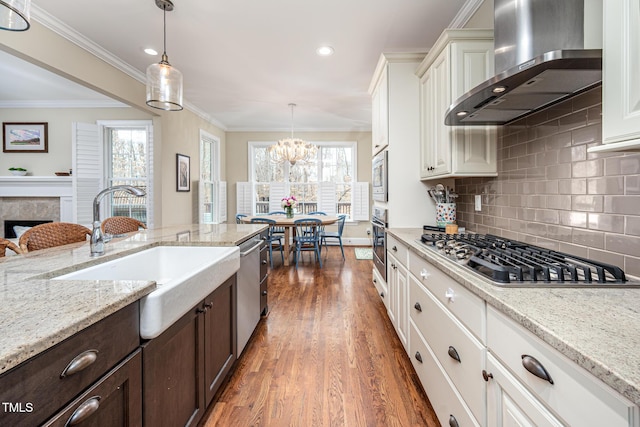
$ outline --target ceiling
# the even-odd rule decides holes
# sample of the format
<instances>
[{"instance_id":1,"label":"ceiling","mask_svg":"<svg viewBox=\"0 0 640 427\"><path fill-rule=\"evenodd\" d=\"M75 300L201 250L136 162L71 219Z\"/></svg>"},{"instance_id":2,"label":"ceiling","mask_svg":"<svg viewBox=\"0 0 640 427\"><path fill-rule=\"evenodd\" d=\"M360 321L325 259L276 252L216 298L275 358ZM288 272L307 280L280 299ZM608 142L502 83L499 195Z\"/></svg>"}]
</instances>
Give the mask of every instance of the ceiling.
<instances>
[{"instance_id":1,"label":"ceiling","mask_svg":"<svg viewBox=\"0 0 640 427\"><path fill-rule=\"evenodd\" d=\"M445 27L461 26L483 0L276 0L262 1L232 0L186 1L174 0L175 10L167 13L167 53L171 64L183 73L185 106L228 131L279 131L291 129L290 103L296 103L294 126L296 131L371 130L371 103L368 88L381 52L426 52ZM33 18L51 28L62 27L66 32L97 46L130 70L129 74L144 82L145 67L161 58L147 55L142 51L149 46L162 53L163 13L152 0L111 0L107 2L79 2L75 0L33 0ZM105 101L101 95L80 90L72 83L65 92L63 83L50 84L40 75L32 76L30 71L12 71L11 88L21 88L21 96L51 98ZM336 52L330 57L320 57L314 51L323 44L331 45ZM11 99L10 89L0 83L0 100ZM30 81L16 84L22 76ZM56 93L44 95L54 88Z\"/></svg>"}]
</instances>

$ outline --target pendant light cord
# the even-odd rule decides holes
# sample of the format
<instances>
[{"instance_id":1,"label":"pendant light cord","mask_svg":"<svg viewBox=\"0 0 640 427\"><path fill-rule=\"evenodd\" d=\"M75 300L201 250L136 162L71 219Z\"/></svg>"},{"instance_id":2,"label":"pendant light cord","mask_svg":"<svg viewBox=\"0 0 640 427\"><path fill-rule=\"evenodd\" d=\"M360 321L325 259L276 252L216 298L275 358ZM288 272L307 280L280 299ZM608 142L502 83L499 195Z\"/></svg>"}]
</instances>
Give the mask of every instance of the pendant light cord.
<instances>
[{"instance_id":1,"label":"pendant light cord","mask_svg":"<svg viewBox=\"0 0 640 427\"><path fill-rule=\"evenodd\" d=\"M290 104L289 104L291 108L291 139L293 139L294 131L294 107L297 105L292 103Z\"/></svg>"},{"instance_id":2,"label":"pendant light cord","mask_svg":"<svg viewBox=\"0 0 640 427\"><path fill-rule=\"evenodd\" d=\"M163 7L163 53L165 57L166 55L166 3Z\"/></svg>"}]
</instances>

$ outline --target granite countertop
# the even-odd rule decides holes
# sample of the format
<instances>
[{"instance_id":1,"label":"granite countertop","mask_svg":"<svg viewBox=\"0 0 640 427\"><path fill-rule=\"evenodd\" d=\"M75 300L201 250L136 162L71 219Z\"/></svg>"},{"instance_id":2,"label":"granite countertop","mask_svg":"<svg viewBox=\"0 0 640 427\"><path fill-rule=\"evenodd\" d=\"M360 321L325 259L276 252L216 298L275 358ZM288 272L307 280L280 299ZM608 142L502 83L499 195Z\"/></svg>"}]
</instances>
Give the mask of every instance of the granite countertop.
<instances>
[{"instance_id":1,"label":"granite countertop","mask_svg":"<svg viewBox=\"0 0 640 427\"><path fill-rule=\"evenodd\" d=\"M494 307L527 329L564 355L637 405L640 405L640 317L640 288L631 289L615 288L606 289L568 288L510 288L500 287L474 273L468 268L427 249L418 240L423 231L418 228L407 229L393 228L386 231L408 245L409 249L431 263Z\"/></svg>"},{"instance_id":2,"label":"granite countertop","mask_svg":"<svg viewBox=\"0 0 640 427\"><path fill-rule=\"evenodd\" d=\"M0 375L8 370L133 302L152 292L156 286L155 281L68 281L62 280L50 281L49 278L121 257L150 247L164 245L213 246L234 246L265 229L266 225L234 224L199 225L195 224L146 230L115 238L106 244L105 255L91 259L88 241L29 253L25 255L0 258Z\"/></svg>"}]
</instances>

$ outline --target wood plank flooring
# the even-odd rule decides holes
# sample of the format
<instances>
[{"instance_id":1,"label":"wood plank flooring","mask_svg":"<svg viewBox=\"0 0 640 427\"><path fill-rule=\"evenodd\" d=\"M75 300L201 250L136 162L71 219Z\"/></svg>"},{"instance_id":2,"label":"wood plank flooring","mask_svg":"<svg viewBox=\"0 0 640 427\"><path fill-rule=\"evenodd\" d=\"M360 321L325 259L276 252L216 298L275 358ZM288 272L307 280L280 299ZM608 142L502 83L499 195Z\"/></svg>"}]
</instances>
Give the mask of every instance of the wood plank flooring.
<instances>
[{"instance_id":1,"label":"wood plank flooring","mask_svg":"<svg viewBox=\"0 0 640 427\"><path fill-rule=\"evenodd\" d=\"M297 272L293 267L282 267L278 256L269 277L269 315L262 319L229 380L219 391L216 404L211 407L201 423L201 427L230 426L439 426L437 419L421 387L417 376L386 314L385 308L371 282L372 260L355 260L353 247L345 247L346 262L342 260L339 248L333 247L322 253L323 268L318 268L310 253L304 253Z\"/></svg>"}]
</instances>

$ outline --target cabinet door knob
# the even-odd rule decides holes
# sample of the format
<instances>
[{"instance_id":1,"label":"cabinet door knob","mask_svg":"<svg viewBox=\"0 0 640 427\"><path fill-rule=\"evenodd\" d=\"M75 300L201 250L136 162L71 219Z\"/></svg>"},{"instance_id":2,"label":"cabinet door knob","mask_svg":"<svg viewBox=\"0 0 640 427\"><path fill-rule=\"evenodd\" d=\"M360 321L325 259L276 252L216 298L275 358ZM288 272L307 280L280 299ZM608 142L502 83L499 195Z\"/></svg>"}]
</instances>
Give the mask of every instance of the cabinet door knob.
<instances>
[{"instance_id":1,"label":"cabinet door knob","mask_svg":"<svg viewBox=\"0 0 640 427\"><path fill-rule=\"evenodd\" d=\"M94 396L89 399L81 404L73 413L68 420L66 424L68 426L74 426L79 424L84 421L99 409L99 402L101 398L100 396Z\"/></svg>"},{"instance_id":2,"label":"cabinet door knob","mask_svg":"<svg viewBox=\"0 0 640 427\"><path fill-rule=\"evenodd\" d=\"M453 289L450 288L449 287L445 293L445 297L451 302L454 302L455 298L455 293Z\"/></svg>"},{"instance_id":3,"label":"cabinet door knob","mask_svg":"<svg viewBox=\"0 0 640 427\"><path fill-rule=\"evenodd\" d=\"M540 378L549 382L551 384L555 384L547 371L544 367L538 360L531 356L527 355L522 355L522 363L526 370L534 375Z\"/></svg>"},{"instance_id":4,"label":"cabinet door knob","mask_svg":"<svg viewBox=\"0 0 640 427\"><path fill-rule=\"evenodd\" d=\"M422 312L422 310L421 306L419 302L417 302L414 304L414 308L419 312Z\"/></svg>"},{"instance_id":5,"label":"cabinet door knob","mask_svg":"<svg viewBox=\"0 0 640 427\"><path fill-rule=\"evenodd\" d=\"M453 346L449 346L448 349L448 355L453 359L460 363L461 363L461 360L459 355L457 351Z\"/></svg>"},{"instance_id":6,"label":"cabinet door knob","mask_svg":"<svg viewBox=\"0 0 640 427\"><path fill-rule=\"evenodd\" d=\"M420 353L417 351L416 350L415 357L417 361L418 359L418 362L423 363L422 357Z\"/></svg>"},{"instance_id":7,"label":"cabinet door knob","mask_svg":"<svg viewBox=\"0 0 640 427\"><path fill-rule=\"evenodd\" d=\"M267 260L263 260L260 262L264 265L268 264L267 263Z\"/></svg>"},{"instance_id":8,"label":"cabinet door knob","mask_svg":"<svg viewBox=\"0 0 640 427\"><path fill-rule=\"evenodd\" d=\"M483 378L487 383L491 377L492 380L493 376L492 373L488 373L486 370L482 370L482 374Z\"/></svg>"},{"instance_id":9,"label":"cabinet door knob","mask_svg":"<svg viewBox=\"0 0 640 427\"><path fill-rule=\"evenodd\" d=\"M454 415L451 414L449 420L449 426L452 427L459 427L459 425Z\"/></svg>"},{"instance_id":10,"label":"cabinet door knob","mask_svg":"<svg viewBox=\"0 0 640 427\"><path fill-rule=\"evenodd\" d=\"M265 289L263 292L262 290L262 295L265 296L267 295L267 291Z\"/></svg>"},{"instance_id":11,"label":"cabinet door knob","mask_svg":"<svg viewBox=\"0 0 640 427\"><path fill-rule=\"evenodd\" d=\"M384 293L380 293L380 295L383 299L385 297Z\"/></svg>"},{"instance_id":12,"label":"cabinet door knob","mask_svg":"<svg viewBox=\"0 0 640 427\"><path fill-rule=\"evenodd\" d=\"M59 377L62 378L72 375L85 369L89 366L93 364L97 359L98 354L98 350L92 349L93 350L88 350L81 353L72 359L62 372Z\"/></svg>"},{"instance_id":13,"label":"cabinet door knob","mask_svg":"<svg viewBox=\"0 0 640 427\"><path fill-rule=\"evenodd\" d=\"M213 303L208 302L210 303L205 303L204 306L206 309L211 309L213 307Z\"/></svg>"},{"instance_id":14,"label":"cabinet door knob","mask_svg":"<svg viewBox=\"0 0 640 427\"><path fill-rule=\"evenodd\" d=\"M430 275L426 268L423 268L420 272L420 274L421 278L426 279Z\"/></svg>"}]
</instances>

